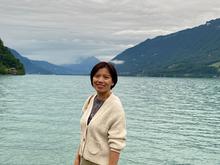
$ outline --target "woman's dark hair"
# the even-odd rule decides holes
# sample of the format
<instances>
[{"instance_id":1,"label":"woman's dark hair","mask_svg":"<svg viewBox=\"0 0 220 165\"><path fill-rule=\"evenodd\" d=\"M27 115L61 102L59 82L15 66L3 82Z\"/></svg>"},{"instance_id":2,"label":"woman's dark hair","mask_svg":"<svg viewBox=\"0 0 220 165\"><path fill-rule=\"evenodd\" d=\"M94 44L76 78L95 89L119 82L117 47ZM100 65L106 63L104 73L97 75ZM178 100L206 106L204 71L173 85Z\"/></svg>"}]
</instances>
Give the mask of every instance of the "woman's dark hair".
<instances>
[{"instance_id":1,"label":"woman's dark hair","mask_svg":"<svg viewBox=\"0 0 220 165\"><path fill-rule=\"evenodd\" d=\"M117 72L113 64L106 62L100 62L94 66L91 71L90 76L90 80L93 87L93 79L94 75L98 72L99 69L106 68L109 72L111 76L113 83L115 83L111 86L111 90L116 84L118 79Z\"/></svg>"}]
</instances>

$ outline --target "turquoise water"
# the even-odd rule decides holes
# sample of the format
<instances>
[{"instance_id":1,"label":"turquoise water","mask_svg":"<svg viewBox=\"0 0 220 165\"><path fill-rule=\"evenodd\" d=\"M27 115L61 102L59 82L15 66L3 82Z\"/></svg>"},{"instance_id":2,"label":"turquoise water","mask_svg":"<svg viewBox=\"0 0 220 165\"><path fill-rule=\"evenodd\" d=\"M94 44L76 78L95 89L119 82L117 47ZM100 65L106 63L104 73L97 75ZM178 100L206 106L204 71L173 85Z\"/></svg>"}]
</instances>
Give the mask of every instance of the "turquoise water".
<instances>
[{"instance_id":1,"label":"turquoise water","mask_svg":"<svg viewBox=\"0 0 220 165\"><path fill-rule=\"evenodd\" d=\"M113 92L120 97L126 111L128 135L126 148L122 151L120 162L121 165L220 165L220 79L214 79L151 78L120 77L119 82ZM90 94L94 92L90 84L89 76L51 76L27 75L25 76L0 76L0 165L71 165L75 154L79 139L79 120L81 113L81 108L84 101Z\"/></svg>"}]
</instances>

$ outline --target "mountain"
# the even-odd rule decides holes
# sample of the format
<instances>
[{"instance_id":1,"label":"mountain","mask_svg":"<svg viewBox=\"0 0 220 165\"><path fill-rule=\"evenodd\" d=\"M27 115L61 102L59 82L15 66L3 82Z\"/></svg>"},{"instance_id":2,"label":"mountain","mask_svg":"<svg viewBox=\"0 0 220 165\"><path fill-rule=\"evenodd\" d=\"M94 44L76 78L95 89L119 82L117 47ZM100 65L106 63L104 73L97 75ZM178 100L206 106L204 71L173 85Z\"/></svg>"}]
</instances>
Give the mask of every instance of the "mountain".
<instances>
[{"instance_id":1,"label":"mountain","mask_svg":"<svg viewBox=\"0 0 220 165\"><path fill-rule=\"evenodd\" d=\"M141 43L135 46L124 51L111 60L114 62L115 61L122 63L116 65L120 75L130 75L153 76L166 76L189 77L220 77L220 19L218 19L209 21L204 24L190 29L186 29L178 32L167 35L157 37L152 39L148 39Z\"/></svg>"},{"instance_id":2,"label":"mountain","mask_svg":"<svg viewBox=\"0 0 220 165\"><path fill-rule=\"evenodd\" d=\"M31 60L19 54L16 50L10 49L10 52L18 59L23 63L27 74L46 74L65 75L74 75L89 74L91 69L95 64L99 62L99 60L98 59L94 57L90 57L86 59L84 59L81 63L77 64L72 64L58 65L52 64L48 62L44 61Z\"/></svg>"},{"instance_id":3,"label":"mountain","mask_svg":"<svg viewBox=\"0 0 220 165\"><path fill-rule=\"evenodd\" d=\"M91 56L93 57L89 57L85 59L78 64L69 64L61 65L64 67L70 70L72 70L70 71L74 74L90 74L90 72L94 65L98 63L99 62L101 61L95 57Z\"/></svg>"},{"instance_id":4,"label":"mountain","mask_svg":"<svg viewBox=\"0 0 220 165\"><path fill-rule=\"evenodd\" d=\"M23 75L25 74L25 70L23 64L18 60L20 59L16 59L7 47L5 47L2 40L0 38L0 74L10 74L19 75Z\"/></svg>"},{"instance_id":5,"label":"mountain","mask_svg":"<svg viewBox=\"0 0 220 165\"><path fill-rule=\"evenodd\" d=\"M20 55L16 50L10 49L11 53L23 63L27 74L50 74L63 75L67 75L72 74L71 71L61 66L49 63L45 61L43 61L31 60L27 58Z\"/></svg>"},{"instance_id":6,"label":"mountain","mask_svg":"<svg viewBox=\"0 0 220 165\"><path fill-rule=\"evenodd\" d=\"M46 70L45 70L39 66L34 64L34 61L22 56L16 51L14 49L10 49L11 53L24 64L25 68L27 74L35 74L39 73L40 75L40 73L45 74L49 74L52 72L50 72Z\"/></svg>"}]
</instances>

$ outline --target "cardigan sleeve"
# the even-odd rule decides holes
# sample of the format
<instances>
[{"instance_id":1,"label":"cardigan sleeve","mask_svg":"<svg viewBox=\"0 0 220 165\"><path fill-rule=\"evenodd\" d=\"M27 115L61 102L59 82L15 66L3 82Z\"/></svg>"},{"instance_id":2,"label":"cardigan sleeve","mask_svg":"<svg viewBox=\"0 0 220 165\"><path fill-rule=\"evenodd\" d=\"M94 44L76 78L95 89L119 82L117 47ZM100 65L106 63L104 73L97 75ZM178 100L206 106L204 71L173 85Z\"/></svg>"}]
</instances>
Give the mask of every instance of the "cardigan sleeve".
<instances>
[{"instance_id":1,"label":"cardigan sleeve","mask_svg":"<svg viewBox=\"0 0 220 165\"><path fill-rule=\"evenodd\" d=\"M108 131L108 142L110 149L111 150L119 153L125 146L127 144L125 143L126 137L126 125L125 114L123 113L122 112L119 116L117 115L114 117L115 119L112 124L109 130Z\"/></svg>"}]
</instances>

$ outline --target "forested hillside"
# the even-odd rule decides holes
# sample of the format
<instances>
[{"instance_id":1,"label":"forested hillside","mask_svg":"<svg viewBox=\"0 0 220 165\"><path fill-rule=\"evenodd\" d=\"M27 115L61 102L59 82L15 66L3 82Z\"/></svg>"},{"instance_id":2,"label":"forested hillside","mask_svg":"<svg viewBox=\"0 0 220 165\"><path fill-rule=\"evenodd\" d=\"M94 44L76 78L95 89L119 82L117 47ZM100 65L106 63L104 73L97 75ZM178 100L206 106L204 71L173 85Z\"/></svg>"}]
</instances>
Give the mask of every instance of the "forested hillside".
<instances>
[{"instance_id":1,"label":"forested hillside","mask_svg":"<svg viewBox=\"0 0 220 165\"><path fill-rule=\"evenodd\" d=\"M0 74L10 74L19 75L23 75L25 74L25 70L23 65L19 60L14 57L7 47L5 47L2 40L0 38Z\"/></svg>"},{"instance_id":2,"label":"forested hillside","mask_svg":"<svg viewBox=\"0 0 220 165\"><path fill-rule=\"evenodd\" d=\"M118 70L121 75L132 75L155 76L161 76L184 77L220 77L220 19L219 19L209 21L204 24L190 29L186 29L178 32L167 35L157 37L152 39L148 39L145 41L133 47L126 50L114 58L113 60L119 61L123 64L117 65Z\"/></svg>"}]
</instances>

